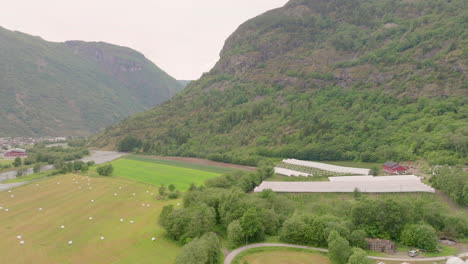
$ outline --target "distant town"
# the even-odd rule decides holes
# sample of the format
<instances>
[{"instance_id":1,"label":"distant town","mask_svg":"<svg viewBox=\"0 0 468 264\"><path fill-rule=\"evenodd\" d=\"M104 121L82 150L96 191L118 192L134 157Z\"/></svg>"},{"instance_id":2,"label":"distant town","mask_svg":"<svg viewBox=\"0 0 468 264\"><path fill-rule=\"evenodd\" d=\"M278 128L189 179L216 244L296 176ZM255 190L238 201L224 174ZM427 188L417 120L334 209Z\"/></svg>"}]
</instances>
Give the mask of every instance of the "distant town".
<instances>
[{"instance_id":1,"label":"distant town","mask_svg":"<svg viewBox=\"0 0 468 264\"><path fill-rule=\"evenodd\" d=\"M41 137L37 138L27 137L0 137L0 154L2 154L8 150L14 148L20 148L26 146L31 145L42 142L55 143L63 142L67 140L67 138L65 137Z\"/></svg>"}]
</instances>

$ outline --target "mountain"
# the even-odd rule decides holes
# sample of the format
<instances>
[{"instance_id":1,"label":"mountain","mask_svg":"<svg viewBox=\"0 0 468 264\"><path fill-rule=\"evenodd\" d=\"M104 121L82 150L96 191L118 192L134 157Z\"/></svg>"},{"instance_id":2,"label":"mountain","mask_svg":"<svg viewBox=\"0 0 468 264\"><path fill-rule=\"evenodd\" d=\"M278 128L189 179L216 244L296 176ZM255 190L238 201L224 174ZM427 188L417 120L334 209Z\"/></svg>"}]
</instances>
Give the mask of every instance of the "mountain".
<instances>
[{"instance_id":1,"label":"mountain","mask_svg":"<svg viewBox=\"0 0 468 264\"><path fill-rule=\"evenodd\" d=\"M125 118L131 114L146 110L169 99L184 87L179 82L164 72L138 52L128 48L100 42L71 41L63 43L48 42L40 38L18 32L14 32L0 28L0 135L9 136L53 136L88 135Z\"/></svg>"},{"instance_id":2,"label":"mountain","mask_svg":"<svg viewBox=\"0 0 468 264\"><path fill-rule=\"evenodd\" d=\"M284 157L314 160L352 160L373 161L426 159L435 164L450 164L466 162L468 143L468 108L466 102L468 91L468 14L465 0L291 0L284 7L269 11L242 24L227 40L215 67L196 81L191 82L184 91L167 102L148 111L132 116L95 137L94 144L101 147L116 148L124 137L138 139L140 151L165 155L195 156L236 163L254 164L263 157Z\"/></svg>"}]
</instances>

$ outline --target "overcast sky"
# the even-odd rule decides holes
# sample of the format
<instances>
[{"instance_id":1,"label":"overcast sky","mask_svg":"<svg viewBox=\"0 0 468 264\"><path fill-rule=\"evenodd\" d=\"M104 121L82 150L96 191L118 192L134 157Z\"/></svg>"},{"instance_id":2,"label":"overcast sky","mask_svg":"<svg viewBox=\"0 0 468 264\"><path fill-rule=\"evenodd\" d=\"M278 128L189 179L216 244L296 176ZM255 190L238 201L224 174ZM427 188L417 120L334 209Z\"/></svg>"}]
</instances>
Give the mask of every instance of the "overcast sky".
<instances>
[{"instance_id":1,"label":"overcast sky","mask_svg":"<svg viewBox=\"0 0 468 264\"><path fill-rule=\"evenodd\" d=\"M79 40L92 41L103 41L133 48L141 52L165 71L177 79L198 79L203 72L210 70L219 57L219 53L226 39L241 23L266 11L284 5L288 0L72 0L12 0L3 2L0 11L0 26L38 36L51 41Z\"/></svg>"}]
</instances>

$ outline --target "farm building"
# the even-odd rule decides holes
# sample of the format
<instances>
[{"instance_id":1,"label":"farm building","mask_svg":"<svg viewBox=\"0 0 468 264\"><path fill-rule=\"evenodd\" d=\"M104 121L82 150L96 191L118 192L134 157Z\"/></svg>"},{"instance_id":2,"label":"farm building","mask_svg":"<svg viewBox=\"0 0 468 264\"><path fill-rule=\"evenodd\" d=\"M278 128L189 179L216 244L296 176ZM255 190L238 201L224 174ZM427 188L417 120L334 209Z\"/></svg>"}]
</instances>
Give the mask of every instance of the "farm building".
<instances>
[{"instance_id":1,"label":"farm building","mask_svg":"<svg viewBox=\"0 0 468 264\"><path fill-rule=\"evenodd\" d=\"M396 245L393 241L381 239L367 239L368 244L368 248L373 251L379 252L383 252L388 254L392 254L396 253Z\"/></svg>"},{"instance_id":2,"label":"farm building","mask_svg":"<svg viewBox=\"0 0 468 264\"><path fill-rule=\"evenodd\" d=\"M7 151L4 155L6 157L27 157L26 150L17 148L16 149L12 149Z\"/></svg>"},{"instance_id":3,"label":"farm building","mask_svg":"<svg viewBox=\"0 0 468 264\"><path fill-rule=\"evenodd\" d=\"M400 165L400 164L390 161L386 161L382 166L382 170L389 173L396 174L402 174L407 172L407 168Z\"/></svg>"}]
</instances>

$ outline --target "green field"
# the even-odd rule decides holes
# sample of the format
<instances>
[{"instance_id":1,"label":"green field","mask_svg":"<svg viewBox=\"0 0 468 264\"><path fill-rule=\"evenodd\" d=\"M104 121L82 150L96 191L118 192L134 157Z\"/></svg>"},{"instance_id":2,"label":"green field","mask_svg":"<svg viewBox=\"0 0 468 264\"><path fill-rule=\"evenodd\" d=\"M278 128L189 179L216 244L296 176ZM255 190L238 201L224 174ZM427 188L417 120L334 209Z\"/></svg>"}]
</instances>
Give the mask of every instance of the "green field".
<instances>
[{"instance_id":1,"label":"green field","mask_svg":"<svg viewBox=\"0 0 468 264\"><path fill-rule=\"evenodd\" d=\"M221 174L223 173L235 171L236 169L217 166L213 166L200 164L196 164L187 162L171 160L161 159L156 158L152 157L144 156L132 155L130 155L123 158L131 160L142 161L157 164L185 168L198 170L216 173Z\"/></svg>"},{"instance_id":2,"label":"green field","mask_svg":"<svg viewBox=\"0 0 468 264\"><path fill-rule=\"evenodd\" d=\"M12 164L13 160L9 159L0 159L0 165L3 165L1 166L8 164Z\"/></svg>"},{"instance_id":3,"label":"green field","mask_svg":"<svg viewBox=\"0 0 468 264\"><path fill-rule=\"evenodd\" d=\"M178 190L184 191L187 190L191 183L198 185L203 184L205 180L221 175L223 172L232 171L232 169L219 168L217 167L192 164L181 162L175 162L135 156L132 156L128 158L123 158L112 162L114 169L113 176L123 177L142 182L154 185L165 185L174 184Z\"/></svg>"},{"instance_id":4,"label":"green field","mask_svg":"<svg viewBox=\"0 0 468 264\"><path fill-rule=\"evenodd\" d=\"M163 205L180 203L180 200L158 201L149 193L157 193L157 187L121 178L88 177L75 175L63 175L37 181L15 189L10 193L6 191L0 192L0 233L2 237L0 241L0 263L15 263L19 264L34 263L159 263L173 263L180 250L179 246L165 239L163 229L157 225L157 220ZM70 240L74 241L72 245L67 245ZM24 240L24 245L19 244L20 240ZM148 203L152 206L141 206ZM102 235L105 240L99 240ZM129 220L135 221L132 225ZM42 212L37 208L43 208ZM120 222L121 217L124 221ZM62 224L65 228L61 229ZM21 239L16 238L20 235ZM152 241L153 236L156 240Z\"/></svg>"},{"instance_id":5,"label":"green field","mask_svg":"<svg viewBox=\"0 0 468 264\"><path fill-rule=\"evenodd\" d=\"M233 260L232 264L242 264L246 262L250 264L285 264L283 263L292 264L326 264L330 263L328 259L325 254L320 253L305 249L292 248L280 247L264 247L260 248L256 248L247 250L241 253Z\"/></svg>"}]
</instances>

